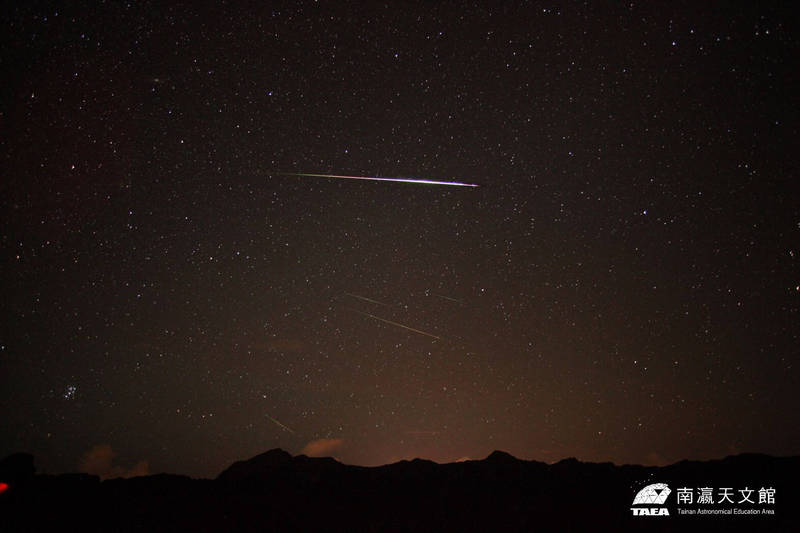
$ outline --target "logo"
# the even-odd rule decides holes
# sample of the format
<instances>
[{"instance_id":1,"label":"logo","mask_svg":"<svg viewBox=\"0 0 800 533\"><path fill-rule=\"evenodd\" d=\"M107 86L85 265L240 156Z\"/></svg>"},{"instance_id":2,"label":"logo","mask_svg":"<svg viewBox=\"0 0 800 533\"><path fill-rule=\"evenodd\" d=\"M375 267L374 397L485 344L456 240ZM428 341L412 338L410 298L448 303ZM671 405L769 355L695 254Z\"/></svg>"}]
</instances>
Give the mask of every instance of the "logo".
<instances>
[{"instance_id":1,"label":"logo","mask_svg":"<svg viewBox=\"0 0 800 533\"><path fill-rule=\"evenodd\" d=\"M663 507L671 491L667 484L661 483L657 483L646 486L635 495L632 505L642 507L630 507L634 516L669 516L669 512L667 508Z\"/></svg>"}]
</instances>

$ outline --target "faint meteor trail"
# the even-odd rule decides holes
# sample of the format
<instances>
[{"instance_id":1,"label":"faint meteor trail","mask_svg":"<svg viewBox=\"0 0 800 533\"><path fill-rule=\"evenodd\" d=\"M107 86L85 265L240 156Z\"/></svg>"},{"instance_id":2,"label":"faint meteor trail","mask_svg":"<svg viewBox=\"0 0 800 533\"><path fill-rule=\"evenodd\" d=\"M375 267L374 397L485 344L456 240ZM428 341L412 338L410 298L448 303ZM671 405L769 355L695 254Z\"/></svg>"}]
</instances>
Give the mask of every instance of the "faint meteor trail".
<instances>
[{"instance_id":1,"label":"faint meteor trail","mask_svg":"<svg viewBox=\"0 0 800 533\"><path fill-rule=\"evenodd\" d=\"M387 323L398 327L403 328L416 333L430 337L441 340L441 337L410 327L404 325L393 321L389 320L367 313L353 309L352 310L365 316Z\"/></svg>"},{"instance_id":2,"label":"faint meteor trail","mask_svg":"<svg viewBox=\"0 0 800 533\"><path fill-rule=\"evenodd\" d=\"M441 181L418 179L404 178L375 177L363 176L354 176L325 174L303 173L279 173L283 175L307 177L319 177L341 179L397 182L408 183L451 186L466 187L479 187L479 185L467 183L457 182Z\"/></svg>"},{"instance_id":3,"label":"faint meteor trail","mask_svg":"<svg viewBox=\"0 0 800 533\"><path fill-rule=\"evenodd\" d=\"M388 307L397 307L390 304L385 303L372 299L366 297L351 293L345 292L344 294L360 300L380 305Z\"/></svg>"},{"instance_id":4,"label":"faint meteor trail","mask_svg":"<svg viewBox=\"0 0 800 533\"><path fill-rule=\"evenodd\" d=\"M293 434L296 434L293 430L267 414L264 415L277 425Z\"/></svg>"},{"instance_id":5,"label":"faint meteor trail","mask_svg":"<svg viewBox=\"0 0 800 533\"><path fill-rule=\"evenodd\" d=\"M433 295L443 299L462 304L464 303L464 301L458 299L435 293L430 293L433 294Z\"/></svg>"}]
</instances>

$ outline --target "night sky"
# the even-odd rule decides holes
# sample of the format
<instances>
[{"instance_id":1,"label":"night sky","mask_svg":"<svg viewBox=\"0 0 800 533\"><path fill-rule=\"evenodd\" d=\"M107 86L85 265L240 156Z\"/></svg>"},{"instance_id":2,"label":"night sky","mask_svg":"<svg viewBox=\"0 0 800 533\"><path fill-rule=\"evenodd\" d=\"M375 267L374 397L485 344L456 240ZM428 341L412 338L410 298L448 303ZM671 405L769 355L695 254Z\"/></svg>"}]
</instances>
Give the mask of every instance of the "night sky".
<instances>
[{"instance_id":1,"label":"night sky","mask_svg":"<svg viewBox=\"0 0 800 533\"><path fill-rule=\"evenodd\" d=\"M276 447L368 466L419 456L441 462L484 457L495 449L547 462L573 456L582 460L654 464L748 452L800 454L797 391L800 386L800 202L797 190L800 41L791 3L702 4L687 2L525 4L499 8L464 3L371 5L312 2L169 7L160 2L103 2L91 8L20 1L2 10L0 152L1 200L0 453L33 452L40 472L91 471L107 475L165 471L209 478L233 462ZM478 184L470 187L312 177L298 174L397 177Z\"/></svg>"}]
</instances>

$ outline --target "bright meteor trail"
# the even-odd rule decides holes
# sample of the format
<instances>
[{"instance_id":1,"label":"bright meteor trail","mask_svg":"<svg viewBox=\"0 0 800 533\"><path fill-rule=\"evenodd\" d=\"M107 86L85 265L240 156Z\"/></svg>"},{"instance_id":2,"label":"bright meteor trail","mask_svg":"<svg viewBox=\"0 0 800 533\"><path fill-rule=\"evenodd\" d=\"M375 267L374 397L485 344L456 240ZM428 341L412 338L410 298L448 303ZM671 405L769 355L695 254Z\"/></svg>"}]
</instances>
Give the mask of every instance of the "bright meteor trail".
<instances>
[{"instance_id":1,"label":"bright meteor trail","mask_svg":"<svg viewBox=\"0 0 800 533\"><path fill-rule=\"evenodd\" d=\"M327 174L299 173L283 173L283 175L287 175L307 177L320 177L342 179L397 182L421 184L466 187L477 187L480 185L457 182L439 181L418 179L402 178L374 177L337 175Z\"/></svg>"}]
</instances>

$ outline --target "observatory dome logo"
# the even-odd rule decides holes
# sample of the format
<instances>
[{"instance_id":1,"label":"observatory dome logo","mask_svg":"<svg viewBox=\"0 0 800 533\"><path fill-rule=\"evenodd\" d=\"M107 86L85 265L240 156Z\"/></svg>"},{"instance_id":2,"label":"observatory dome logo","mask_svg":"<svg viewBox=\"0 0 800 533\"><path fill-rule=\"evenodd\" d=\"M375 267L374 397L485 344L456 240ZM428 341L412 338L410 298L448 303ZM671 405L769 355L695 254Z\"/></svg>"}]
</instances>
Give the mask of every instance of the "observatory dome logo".
<instances>
[{"instance_id":1,"label":"observatory dome logo","mask_svg":"<svg viewBox=\"0 0 800 533\"><path fill-rule=\"evenodd\" d=\"M670 511L664 506L667 498L672 491L667 484L661 483L656 483L645 486L637 493L633 501L632 505L640 507L630 507L634 516L668 516Z\"/></svg>"}]
</instances>

